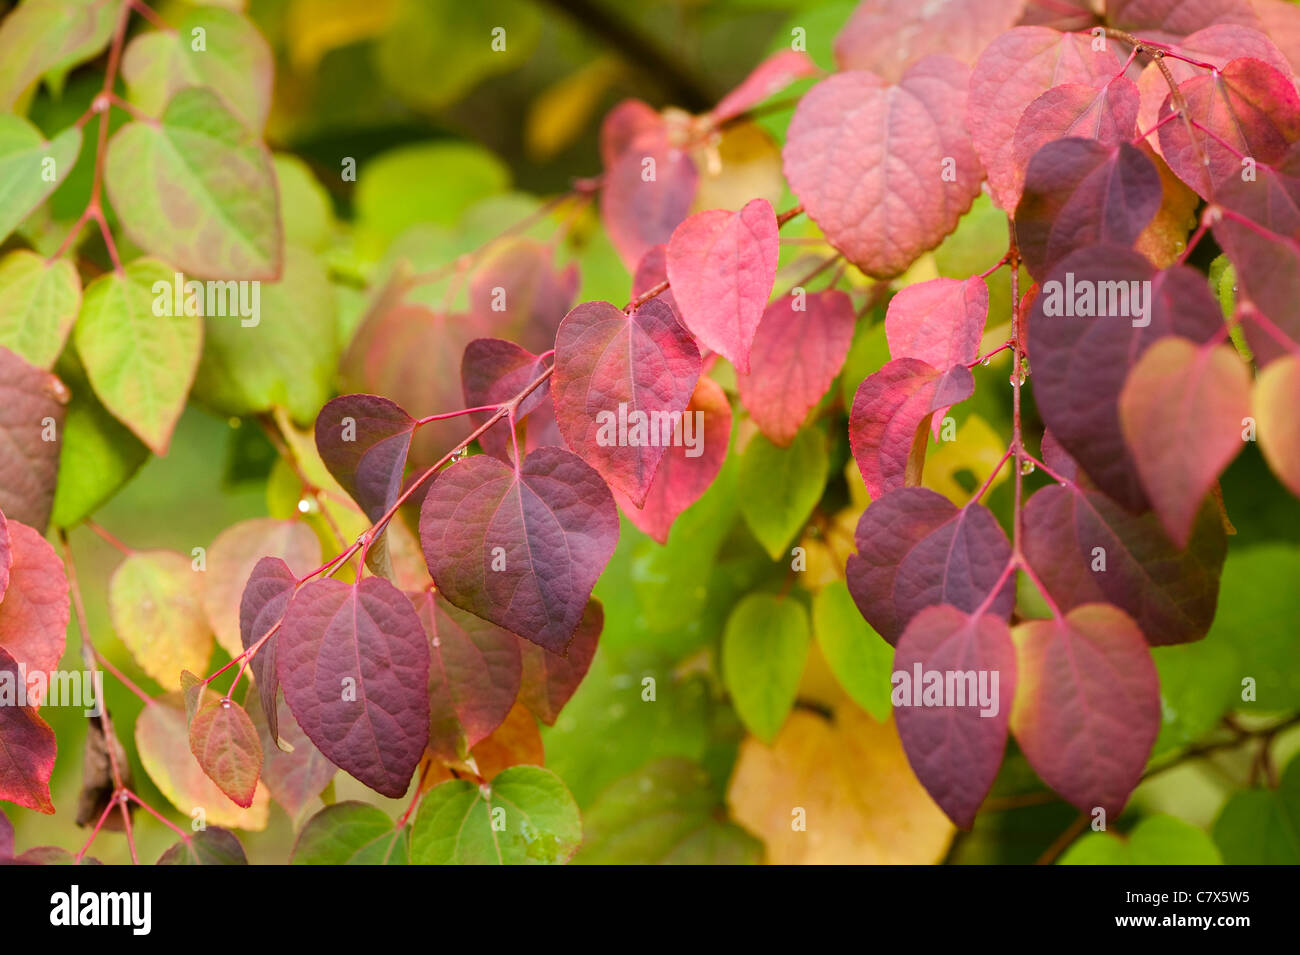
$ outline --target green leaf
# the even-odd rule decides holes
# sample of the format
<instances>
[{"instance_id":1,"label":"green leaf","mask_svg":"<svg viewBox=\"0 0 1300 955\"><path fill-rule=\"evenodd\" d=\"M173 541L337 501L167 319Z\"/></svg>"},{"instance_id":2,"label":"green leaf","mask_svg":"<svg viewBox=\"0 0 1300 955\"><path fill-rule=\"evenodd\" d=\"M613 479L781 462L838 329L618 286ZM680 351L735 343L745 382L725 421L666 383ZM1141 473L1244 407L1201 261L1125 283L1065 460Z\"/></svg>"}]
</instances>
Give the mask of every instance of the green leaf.
<instances>
[{"instance_id":1,"label":"green leaf","mask_svg":"<svg viewBox=\"0 0 1300 955\"><path fill-rule=\"evenodd\" d=\"M97 278L86 290L73 338L88 377L103 405L159 455L165 454L176 422L184 406L201 352L202 324L196 315L159 315L154 311L160 296L172 297L174 270L154 259L139 259L127 266L123 273L109 272Z\"/></svg>"},{"instance_id":2,"label":"green leaf","mask_svg":"<svg viewBox=\"0 0 1300 955\"><path fill-rule=\"evenodd\" d=\"M96 55L107 45L117 18L124 8L119 0L26 0L0 22L0 110L9 111L28 87L44 74L61 72Z\"/></svg>"},{"instance_id":3,"label":"green leaf","mask_svg":"<svg viewBox=\"0 0 1300 955\"><path fill-rule=\"evenodd\" d=\"M104 177L109 196L127 235L147 251L165 258L183 271L203 278L276 279L282 267L283 237L278 212L274 172L267 149L209 88L190 86L179 91L168 104L159 122L134 121L121 128L109 143Z\"/></svg>"},{"instance_id":4,"label":"green leaf","mask_svg":"<svg viewBox=\"0 0 1300 955\"><path fill-rule=\"evenodd\" d=\"M5 240L17 226L52 193L74 167L82 145L82 131L74 126L64 130L48 142L35 127L19 116L0 115L0 241Z\"/></svg>"},{"instance_id":5,"label":"green leaf","mask_svg":"<svg viewBox=\"0 0 1300 955\"><path fill-rule=\"evenodd\" d=\"M584 814L585 841L574 864L754 864L761 860L763 844L740 827L715 818L721 802L706 771L691 761L678 758L666 758L654 761L611 785Z\"/></svg>"},{"instance_id":6,"label":"green leaf","mask_svg":"<svg viewBox=\"0 0 1300 955\"><path fill-rule=\"evenodd\" d=\"M1172 816L1160 814L1144 818L1127 837L1105 832L1089 832L1075 842L1057 862L1061 865L1220 865L1223 861L1213 841L1200 829Z\"/></svg>"},{"instance_id":7,"label":"green leaf","mask_svg":"<svg viewBox=\"0 0 1300 955\"><path fill-rule=\"evenodd\" d=\"M51 522L56 527L71 528L93 513L126 483L149 457L149 449L99 403L73 351L68 351L57 367L57 372L72 394L67 410Z\"/></svg>"},{"instance_id":8,"label":"green leaf","mask_svg":"<svg viewBox=\"0 0 1300 955\"><path fill-rule=\"evenodd\" d=\"M309 820L298 837L290 858L290 864L311 865L375 865L390 864L403 865L407 863L407 848L404 833L395 829L393 821L381 810L365 803L350 801L327 806Z\"/></svg>"},{"instance_id":9,"label":"green leaf","mask_svg":"<svg viewBox=\"0 0 1300 955\"><path fill-rule=\"evenodd\" d=\"M791 542L802 528L822 494L829 464L825 436L818 428L805 428L799 432L788 448L780 448L760 434L753 437L741 456L738 492L741 510L750 528L774 560L781 560Z\"/></svg>"},{"instance_id":10,"label":"green leaf","mask_svg":"<svg viewBox=\"0 0 1300 955\"><path fill-rule=\"evenodd\" d=\"M411 861L416 864L560 864L570 859L582 840L582 827L576 803L562 781L551 771L535 766L516 766L502 771L489 785L480 787L464 780L451 780L436 787L423 798L411 835Z\"/></svg>"},{"instance_id":11,"label":"green leaf","mask_svg":"<svg viewBox=\"0 0 1300 955\"><path fill-rule=\"evenodd\" d=\"M752 594L738 604L729 616L723 638L722 655L723 679L740 719L758 738L770 743L782 726L795 701L810 642L807 616L803 606L791 598L781 598L768 594Z\"/></svg>"},{"instance_id":12,"label":"green leaf","mask_svg":"<svg viewBox=\"0 0 1300 955\"><path fill-rule=\"evenodd\" d=\"M172 29L141 33L128 44L122 59L122 75L127 85L128 98L144 112L155 117L162 112L168 100L182 88L190 86L209 86L252 131L262 130L270 109L273 77L273 58L268 44L253 24L236 12L210 6L189 8Z\"/></svg>"},{"instance_id":13,"label":"green leaf","mask_svg":"<svg viewBox=\"0 0 1300 955\"><path fill-rule=\"evenodd\" d=\"M879 722L886 722L891 712L891 680L893 649L863 618L843 581L836 579L823 588L815 597L813 603L813 631L824 656L838 682L856 703L868 712Z\"/></svg>"},{"instance_id":14,"label":"green leaf","mask_svg":"<svg viewBox=\"0 0 1300 955\"><path fill-rule=\"evenodd\" d=\"M0 260L0 344L19 354L38 367L50 369L57 359L78 312L81 298L80 280L74 264L65 258L49 262L32 252L20 249Z\"/></svg>"},{"instance_id":15,"label":"green leaf","mask_svg":"<svg viewBox=\"0 0 1300 955\"><path fill-rule=\"evenodd\" d=\"M280 216L284 229L286 243L320 251L330 243L335 226L332 209L328 193L312 173L307 164L297 157L289 154L276 154L273 159L280 204Z\"/></svg>"},{"instance_id":16,"label":"green leaf","mask_svg":"<svg viewBox=\"0 0 1300 955\"><path fill-rule=\"evenodd\" d=\"M1226 863L1231 865L1250 864L1291 865L1300 864L1300 758L1293 758L1283 774L1279 787L1275 790L1249 790L1234 794L1222 810L1213 827L1213 835Z\"/></svg>"},{"instance_id":17,"label":"green leaf","mask_svg":"<svg viewBox=\"0 0 1300 955\"><path fill-rule=\"evenodd\" d=\"M257 285L258 314L252 318L222 315L205 317L204 350L193 385L193 397L224 415L244 416L266 411L277 405L285 407L296 421L309 424L330 396L340 351L336 336L335 298L327 273L310 252L292 246L287 249L281 281Z\"/></svg>"}]
</instances>

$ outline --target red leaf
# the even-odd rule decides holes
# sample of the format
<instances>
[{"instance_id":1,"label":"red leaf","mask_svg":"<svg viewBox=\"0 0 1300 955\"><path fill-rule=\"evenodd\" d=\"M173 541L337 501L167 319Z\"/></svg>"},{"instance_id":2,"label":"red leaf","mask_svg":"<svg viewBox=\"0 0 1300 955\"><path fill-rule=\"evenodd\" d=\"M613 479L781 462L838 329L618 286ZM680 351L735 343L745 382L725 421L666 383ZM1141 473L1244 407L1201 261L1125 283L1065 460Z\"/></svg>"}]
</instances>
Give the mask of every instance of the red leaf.
<instances>
[{"instance_id":1,"label":"red leaf","mask_svg":"<svg viewBox=\"0 0 1300 955\"><path fill-rule=\"evenodd\" d=\"M631 271L650 248L668 241L674 229L688 214L697 189L699 173L689 155L669 142L666 132L661 125L639 133L628 143L614 162L608 166L602 192L601 214L607 233L626 266Z\"/></svg>"},{"instance_id":2,"label":"red leaf","mask_svg":"<svg viewBox=\"0 0 1300 955\"><path fill-rule=\"evenodd\" d=\"M0 347L0 508L13 520L28 524L43 533L48 521L55 493L66 406L70 396L68 390L56 376L32 365L8 349Z\"/></svg>"},{"instance_id":3,"label":"red leaf","mask_svg":"<svg viewBox=\"0 0 1300 955\"><path fill-rule=\"evenodd\" d=\"M1105 86L1123 67L1110 42L1102 53L1092 50L1092 37L1085 34L1063 34L1042 26L1022 26L1002 34L985 48L971 73L966 120L980 161L988 173L989 185L996 204L1007 210L1014 210L1023 171L1015 159L1015 134L1023 115L1032 102L1050 88L1067 83L1080 83L1095 87Z\"/></svg>"},{"instance_id":4,"label":"red leaf","mask_svg":"<svg viewBox=\"0 0 1300 955\"><path fill-rule=\"evenodd\" d=\"M855 534L858 553L847 558L847 584L863 616L885 640L894 645L912 618L926 607L946 603L968 613L978 609L999 579L1012 553L1004 532L988 509L975 503L959 509L941 495L924 488L906 488L889 493L870 504L859 521ZM1014 581L1008 579L986 611L1007 620L1014 604Z\"/></svg>"},{"instance_id":5,"label":"red leaf","mask_svg":"<svg viewBox=\"0 0 1300 955\"><path fill-rule=\"evenodd\" d=\"M205 773L234 802L245 809L251 806L261 770L263 752L256 728L243 708L229 699L213 699L195 712L189 728L190 748Z\"/></svg>"},{"instance_id":6,"label":"red leaf","mask_svg":"<svg viewBox=\"0 0 1300 955\"><path fill-rule=\"evenodd\" d=\"M578 687L590 667L604 623L603 607L598 600L592 599L588 604L573 640L564 656L554 654L528 641L520 641L523 669L519 700L539 719L548 725L554 725L559 714Z\"/></svg>"},{"instance_id":7,"label":"red leaf","mask_svg":"<svg viewBox=\"0 0 1300 955\"><path fill-rule=\"evenodd\" d=\"M382 577L368 577L353 587L332 579L316 579L304 585L290 602L278 640L277 669L286 700L301 727L327 758L381 794L396 798L404 793L426 747L429 727L428 676L429 665L428 644L424 629L408 598Z\"/></svg>"},{"instance_id":8,"label":"red leaf","mask_svg":"<svg viewBox=\"0 0 1300 955\"><path fill-rule=\"evenodd\" d=\"M444 760L463 760L471 748L494 731L507 716L519 691L522 671L519 639L512 633L452 605L440 595L428 591L409 595L430 640L429 696L431 717L428 749Z\"/></svg>"},{"instance_id":9,"label":"red leaf","mask_svg":"<svg viewBox=\"0 0 1300 955\"><path fill-rule=\"evenodd\" d=\"M862 382L855 396L849 422L850 446L868 491L873 499L909 483L917 483L919 471L911 475L915 445L924 446L924 429L932 414L970 397L974 390L974 379L969 369L959 365L941 372L922 361L912 358L900 358L889 362Z\"/></svg>"},{"instance_id":10,"label":"red leaf","mask_svg":"<svg viewBox=\"0 0 1300 955\"><path fill-rule=\"evenodd\" d=\"M889 302L885 320L885 330L891 358L917 358L938 370L974 362L988 315L989 289L982 278L973 277L964 281L950 278L938 278L904 287Z\"/></svg>"},{"instance_id":11,"label":"red leaf","mask_svg":"<svg viewBox=\"0 0 1300 955\"><path fill-rule=\"evenodd\" d=\"M474 339L466 348L462 359L461 378L467 407L481 407L510 401L545 370L546 362L515 343L499 339ZM484 451L508 462L512 460L508 421L503 420L480 436L478 440ZM550 382L547 381L532 391L520 404L516 414L516 423L543 405L550 406L549 397ZM478 426L489 420L493 412L477 412L471 416Z\"/></svg>"},{"instance_id":12,"label":"red leaf","mask_svg":"<svg viewBox=\"0 0 1300 955\"><path fill-rule=\"evenodd\" d=\"M1131 247L1159 209L1164 195L1159 173L1153 163L1137 148L1123 141L1115 147L1091 139L1067 138L1049 142L1035 153L1026 172L1024 191L1015 212L1016 239L1028 270L1039 282L1060 259L1077 249L1102 242Z\"/></svg>"},{"instance_id":13,"label":"red leaf","mask_svg":"<svg viewBox=\"0 0 1300 955\"><path fill-rule=\"evenodd\" d=\"M683 323L702 344L728 358L740 373L748 372L750 347L774 284L779 250L778 227L771 205L764 199L753 199L737 212L710 210L693 215L673 231L666 253L666 267Z\"/></svg>"},{"instance_id":14,"label":"red leaf","mask_svg":"<svg viewBox=\"0 0 1300 955\"><path fill-rule=\"evenodd\" d=\"M34 707L16 705L16 700L8 700L0 708L0 799L48 814L55 812L49 793L49 780L53 769L57 746L54 732L37 713ZM22 678L17 661L4 648L0 646L0 686L6 685L15 693Z\"/></svg>"},{"instance_id":15,"label":"red leaf","mask_svg":"<svg viewBox=\"0 0 1300 955\"><path fill-rule=\"evenodd\" d=\"M629 99L621 102L608 113L603 121L600 134L600 146L604 169L608 171L641 134L659 132L663 127L663 119L657 111L641 100Z\"/></svg>"},{"instance_id":16,"label":"red leaf","mask_svg":"<svg viewBox=\"0 0 1300 955\"><path fill-rule=\"evenodd\" d=\"M1217 504L1208 501L1200 508L1188 548L1178 549L1168 539L1154 514L1133 515L1099 492L1083 488L1048 485L1032 495L1023 512L1023 552L1053 599L1065 610L1087 603L1110 603L1129 613L1151 645L1177 644L1201 639L1208 631L1216 610L1220 576L1226 552L1226 538Z\"/></svg>"},{"instance_id":17,"label":"red leaf","mask_svg":"<svg viewBox=\"0 0 1300 955\"><path fill-rule=\"evenodd\" d=\"M16 661L24 665L28 674L49 673L55 670L64 652L69 618L69 587L63 563L49 543L33 529L14 519L7 522L11 566L9 570L9 584L0 603L0 647L8 651ZM34 683L29 690L29 700L35 708L42 703L42 687Z\"/></svg>"},{"instance_id":18,"label":"red leaf","mask_svg":"<svg viewBox=\"0 0 1300 955\"><path fill-rule=\"evenodd\" d=\"M860 3L833 43L835 59L840 70L866 70L891 81L897 81L912 63L929 54L947 54L970 65L990 41L1014 25L1024 5L1024 0L942 0L921 4L911 0L877 0L869 3Z\"/></svg>"},{"instance_id":19,"label":"red leaf","mask_svg":"<svg viewBox=\"0 0 1300 955\"><path fill-rule=\"evenodd\" d=\"M894 660L894 700L898 732L912 769L935 801L958 826L969 829L1001 766L1016 683L1016 652L1006 620L988 613L977 618L948 605L926 607L911 620L898 642ZM955 674L954 688L962 696L938 697L939 703L925 703L926 676L937 674L941 689ZM909 682L901 686L899 674L906 674ZM910 687L911 695L899 692Z\"/></svg>"},{"instance_id":20,"label":"red leaf","mask_svg":"<svg viewBox=\"0 0 1300 955\"><path fill-rule=\"evenodd\" d=\"M1049 274L1043 288L1056 282L1061 295L1038 294L1029 313L1029 327L1035 401L1047 427L1101 490L1133 512L1144 509L1148 504L1119 426L1118 399L1131 367L1153 342L1172 333L1203 342L1220 331L1223 324L1221 311L1202 274L1182 265L1158 272L1144 256L1130 249L1101 245L1078 250L1060 262ZM1099 289L1111 283L1150 282L1148 325L1134 326L1132 317L1085 317L1047 314L1048 305L1074 301L1071 287Z\"/></svg>"},{"instance_id":21,"label":"red leaf","mask_svg":"<svg viewBox=\"0 0 1300 955\"><path fill-rule=\"evenodd\" d=\"M984 173L963 123L969 69L949 57L931 56L910 67L897 85L890 86L870 72L839 73L818 84L803 97L790 123L783 155L785 172L791 189L832 244L869 276L884 278L900 274L922 253L937 246L969 208L980 188Z\"/></svg>"},{"instance_id":22,"label":"red leaf","mask_svg":"<svg viewBox=\"0 0 1300 955\"><path fill-rule=\"evenodd\" d=\"M240 638L244 650L248 650L281 622L298 585L295 574L281 558L264 556L256 564L245 585L240 604ZM277 634L269 638L249 663L258 691L272 740L277 740L279 731L276 695L279 687L277 659Z\"/></svg>"},{"instance_id":23,"label":"red leaf","mask_svg":"<svg viewBox=\"0 0 1300 955\"><path fill-rule=\"evenodd\" d=\"M456 605L555 652L562 652L574 635L595 584L617 545L618 517L612 496L598 474L578 456L559 448L542 447L528 454L518 472L488 455L472 456L439 473L425 499L420 520L421 542L430 571L442 595Z\"/></svg>"},{"instance_id":24,"label":"red leaf","mask_svg":"<svg viewBox=\"0 0 1300 955\"><path fill-rule=\"evenodd\" d=\"M670 529L677 517L699 498L715 479L725 459L729 445L732 420L731 408L723 389L712 379L701 376L697 382L694 393L685 413L690 416L701 414L703 418L691 417L692 427L690 446L684 432L682 445L669 447L660 462L643 505L639 508L621 491L614 489L615 500L635 526L661 543L666 543Z\"/></svg>"},{"instance_id":25,"label":"red leaf","mask_svg":"<svg viewBox=\"0 0 1300 955\"><path fill-rule=\"evenodd\" d=\"M1016 181L1014 193L1017 203L1023 186L1024 173L1035 153L1049 142L1068 137L1092 139L1108 146L1117 146L1133 139L1137 133L1139 98L1136 84L1122 76L1118 76L1100 88L1084 83L1068 83L1053 87L1035 99L1026 109L1016 129L1013 154Z\"/></svg>"},{"instance_id":26,"label":"red leaf","mask_svg":"<svg viewBox=\"0 0 1300 955\"><path fill-rule=\"evenodd\" d=\"M1013 629L1017 652L1018 689L1011 717L1011 729L1030 764L1047 784L1082 812L1101 806L1110 820L1118 815L1140 778L1160 727L1159 679L1147 645L1133 621L1122 610L1103 604L1089 604L1072 609L1063 619L1026 621Z\"/></svg>"},{"instance_id":27,"label":"red leaf","mask_svg":"<svg viewBox=\"0 0 1300 955\"><path fill-rule=\"evenodd\" d=\"M806 53L794 50L782 50L770 56L753 69L743 82L724 97L711 112L714 123L719 124L742 113L783 89L798 79L817 74L820 70Z\"/></svg>"},{"instance_id":28,"label":"red leaf","mask_svg":"<svg viewBox=\"0 0 1300 955\"><path fill-rule=\"evenodd\" d=\"M1119 399L1119 414L1125 440L1132 452L1141 482L1169 537L1180 547L1186 546L1197 510L1221 473L1242 449L1242 420L1250 415L1250 374L1231 345L1201 345L1172 335L1155 343L1133 367Z\"/></svg>"},{"instance_id":29,"label":"red leaf","mask_svg":"<svg viewBox=\"0 0 1300 955\"><path fill-rule=\"evenodd\" d=\"M557 421L566 443L591 464L607 482L627 494L638 507L643 503L663 454L676 440L682 417L702 368L697 347L666 305L652 299L630 315L606 302L591 302L578 306L563 320L556 341L555 370L552 382Z\"/></svg>"},{"instance_id":30,"label":"red leaf","mask_svg":"<svg viewBox=\"0 0 1300 955\"><path fill-rule=\"evenodd\" d=\"M736 375L740 399L762 432L777 445L789 446L811 409L823 398L842 367L852 342L855 322L854 310L849 295L837 290L826 290L801 297L785 296L771 303L764 313L750 348L750 373Z\"/></svg>"}]
</instances>

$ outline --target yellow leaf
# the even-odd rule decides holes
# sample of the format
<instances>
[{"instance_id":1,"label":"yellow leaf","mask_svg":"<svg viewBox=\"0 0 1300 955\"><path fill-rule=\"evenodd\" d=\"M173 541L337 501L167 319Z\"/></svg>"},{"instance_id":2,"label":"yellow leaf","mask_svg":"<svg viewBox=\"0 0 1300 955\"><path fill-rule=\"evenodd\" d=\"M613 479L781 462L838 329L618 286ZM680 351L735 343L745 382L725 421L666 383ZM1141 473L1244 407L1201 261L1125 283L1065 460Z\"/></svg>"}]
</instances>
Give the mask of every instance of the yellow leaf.
<instances>
[{"instance_id":1,"label":"yellow leaf","mask_svg":"<svg viewBox=\"0 0 1300 955\"><path fill-rule=\"evenodd\" d=\"M942 494L959 507L966 504L974 492L963 487L957 480L958 473L965 470L975 482L974 488L981 486L1007 449L1007 440L1001 436L980 416L972 413L955 430L955 440L934 442L927 456L922 482L923 486ZM1011 469L1005 464L991 484L990 490L1006 480Z\"/></svg>"},{"instance_id":2,"label":"yellow leaf","mask_svg":"<svg viewBox=\"0 0 1300 955\"><path fill-rule=\"evenodd\" d=\"M302 72L314 69L322 57L331 50L380 35L390 26L397 8L397 0L293 0L285 17L284 31L288 46L290 60L295 70Z\"/></svg>"},{"instance_id":3,"label":"yellow leaf","mask_svg":"<svg viewBox=\"0 0 1300 955\"><path fill-rule=\"evenodd\" d=\"M623 72L618 62L608 57L601 57L560 79L540 92L529 108L525 128L525 144L530 157L540 160L551 158L572 143L585 130L609 86Z\"/></svg>"},{"instance_id":4,"label":"yellow leaf","mask_svg":"<svg viewBox=\"0 0 1300 955\"><path fill-rule=\"evenodd\" d=\"M785 189L780 150L768 134L754 123L738 123L725 128L717 141L694 149L691 154L699 174L699 184L692 211L715 209L738 210L753 198L766 198L775 208L780 205Z\"/></svg>"},{"instance_id":5,"label":"yellow leaf","mask_svg":"<svg viewBox=\"0 0 1300 955\"><path fill-rule=\"evenodd\" d=\"M752 737L743 742L727 799L734 819L765 841L767 862L774 864L930 864L943 859L955 829L913 776L892 721L883 725L852 705L839 707L834 723L806 710L794 711L770 748ZM802 816L806 829L798 828Z\"/></svg>"}]
</instances>

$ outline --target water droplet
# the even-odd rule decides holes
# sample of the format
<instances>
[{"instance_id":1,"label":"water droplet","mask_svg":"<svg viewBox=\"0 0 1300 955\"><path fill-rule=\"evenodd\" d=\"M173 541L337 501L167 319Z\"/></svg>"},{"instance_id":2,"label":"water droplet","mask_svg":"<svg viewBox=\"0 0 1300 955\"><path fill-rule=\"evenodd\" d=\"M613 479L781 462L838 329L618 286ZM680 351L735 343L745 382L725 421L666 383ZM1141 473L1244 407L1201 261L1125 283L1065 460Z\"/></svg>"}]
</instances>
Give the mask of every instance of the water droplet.
<instances>
[{"instance_id":1,"label":"water droplet","mask_svg":"<svg viewBox=\"0 0 1300 955\"><path fill-rule=\"evenodd\" d=\"M433 639L432 644L435 649L440 647L440 638L436 636Z\"/></svg>"},{"instance_id":2,"label":"water droplet","mask_svg":"<svg viewBox=\"0 0 1300 955\"><path fill-rule=\"evenodd\" d=\"M1023 475L1027 475L1032 474L1035 470L1035 465L1033 461L1025 458L1021 463L1020 468L1020 473Z\"/></svg>"},{"instance_id":3,"label":"water droplet","mask_svg":"<svg viewBox=\"0 0 1300 955\"><path fill-rule=\"evenodd\" d=\"M298 501L297 510L301 513L305 514L310 512L312 508L312 502L307 498L302 498Z\"/></svg>"},{"instance_id":4,"label":"water droplet","mask_svg":"<svg viewBox=\"0 0 1300 955\"><path fill-rule=\"evenodd\" d=\"M1062 482L1059 482L1059 486L1063 488L1068 488L1068 482L1064 481L1060 481Z\"/></svg>"},{"instance_id":5,"label":"water droplet","mask_svg":"<svg viewBox=\"0 0 1300 955\"><path fill-rule=\"evenodd\" d=\"M982 360L981 365L984 366L989 366L991 362L991 357L987 357Z\"/></svg>"},{"instance_id":6,"label":"water droplet","mask_svg":"<svg viewBox=\"0 0 1300 955\"><path fill-rule=\"evenodd\" d=\"M232 706L230 698L226 698L221 700L221 707L224 709L228 709Z\"/></svg>"}]
</instances>

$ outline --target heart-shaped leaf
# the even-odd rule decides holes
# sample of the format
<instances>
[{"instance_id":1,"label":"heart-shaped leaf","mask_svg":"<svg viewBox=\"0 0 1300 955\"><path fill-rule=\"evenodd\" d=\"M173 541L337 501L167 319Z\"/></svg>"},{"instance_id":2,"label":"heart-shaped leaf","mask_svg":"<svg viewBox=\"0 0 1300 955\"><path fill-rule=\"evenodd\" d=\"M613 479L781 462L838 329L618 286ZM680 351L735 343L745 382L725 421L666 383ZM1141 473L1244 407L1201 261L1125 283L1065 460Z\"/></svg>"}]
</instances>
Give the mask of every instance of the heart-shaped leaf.
<instances>
[{"instance_id":1,"label":"heart-shaped leaf","mask_svg":"<svg viewBox=\"0 0 1300 955\"><path fill-rule=\"evenodd\" d=\"M53 368L79 310L81 301L80 279L73 263L65 258L48 261L31 251L19 250L8 254L0 263L0 345L10 349L34 365L46 369Z\"/></svg>"},{"instance_id":2,"label":"heart-shaped leaf","mask_svg":"<svg viewBox=\"0 0 1300 955\"><path fill-rule=\"evenodd\" d=\"M396 829L391 818L377 807L362 802L348 801L327 806L310 819L299 834L290 857L290 865L405 865L408 859L405 835Z\"/></svg>"},{"instance_id":3,"label":"heart-shaped leaf","mask_svg":"<svg viewBox=\"0 0 1300 955\"><path fill-rule=\"evenodd\" d=\"M378 520L396 500L402 488L402 479L416 422L395 402L377 395L353 394L333 399L323 407L315 422L316 445L322 460L333 475L372 521Z\"/></svg>"},{"instance_id":4,"label":"heart-shaped leaf","mask_svg":"<svg viewBox=\"0 0 1300 955\"><path fill-rule=\"evenodd\" d=\"M781 560L791 542L804 526L821 496L826 483L829 460L824 432L815 427L809 427L799 432L788 448L778 447L760 434L753 437L741 456L738 488L741 511L749 527L774 560Z\"/></svg>"},{"instance_id":5,"label":"heart-shaped leaf","mask_svg":"<svg viewBox=\"0 0 1300 955\"><path fill-rule=\"evenodd\" d=\"M66 406L70 397L67 389L57 377L32 365L6 348L0 347L0 453L0 508L11 518L43 531L48 523L54 497Z\"/></svg>"},{"instance_id":6,"label":"heart-shaped leaf","mask_svg":"<svg viewBox=\"0 0 1300 955\"><path fill-rule=\"evenodd\" d=\"M144 671L164 688L178 687L182 670L203 673L212 650L213 636L202 607L203 578L187 558L177 552L158 550L133 553L115 570L109 582L108 596L109 610L114 629Z\"/></svg>"},{"instance_id":7,"label":"heart-shaped leaf","mask_svg":"<svg viewBox=\"0 0 1300 955\"><path fill-rule=\"evenodd\" d=\"M82 131L77 127L69 127L51 141L45 140L38 130L23 118L15 115L0 115L0 180L6 185L0 196L0 241L4 240L21 222L55 190L75 165L82 143ZM4 44L0 38L0 50Z\"/></svg>"},{"instance_id":8,"label":"heart-shaped leaf","mask_svg":"<svg viewBox=\"0 0 1300 955\"><path fill-rule=\"evenodd\" d=\"M945 370L959 364L970 364L976 357L988 314L989 302L988 286L977 276L963 281L949 278L938 278L904 287L891 299L886 312L885 329L891 359L908 357L918 359L937 369Z\"/></svg>"},{"instance_id":9,"label":"heart-shaped leaf","mask_svg":"<svg viewBox=\"0 0 1300 955\"><path fill-rule=\"evenodd\" d=\"M769 743L775 738L795 702L800 678L811 640L806 610L797 601L766 594L751 594L737 605L728 618L722 642L722 664L723 680L741 720L757 737Z\"/></svg>"},{"instance_id":10,"label":"heart-shaped leaf","mask_svg":"<svg viewBox=\"0 0 1300 955\"><path fill-rule=\"evenodd\" d=\"M611 241L629 270L634 269L645 253L655 246L667 242L675 229L686 217L696 194L699 176L695 164L685 151L671 144L660 121L632 134L613 163L608 162L602 192L601 217ZM612 143L622 135L610 138Z\"/></svg>"},{"instance_id":11,"label":"heart-shaped leaf","mask_svg":"<svg viewBox=\"0 0 1300 955\"><path fill-rule=\"evenodd\" d=\"M158 860L157 865L248 865L247 858L242 846L235 834L221 827L209 826L190 835L188 846L185 841L176 841Z\"/></svg>"}]
</instances>

